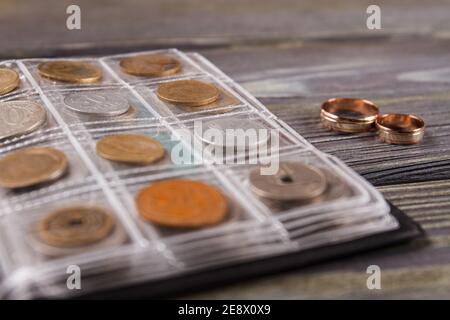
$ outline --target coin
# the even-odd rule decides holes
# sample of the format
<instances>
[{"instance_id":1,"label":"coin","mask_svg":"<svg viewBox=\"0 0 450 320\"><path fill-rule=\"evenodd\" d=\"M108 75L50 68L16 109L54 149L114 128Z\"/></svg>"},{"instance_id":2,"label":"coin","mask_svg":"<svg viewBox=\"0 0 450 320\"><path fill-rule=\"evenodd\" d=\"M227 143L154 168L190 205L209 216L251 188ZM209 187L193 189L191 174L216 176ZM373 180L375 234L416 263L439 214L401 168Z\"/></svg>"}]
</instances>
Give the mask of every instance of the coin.
<instances>
[{"instance_id":1,"label":"coin","mask_svg":"<svg viewBox=\"0 0 450 320\"><path fill-rule=\"evenodd\" d=\"M351 197L354 193L352 189L346 182L334 175L331 171L322 168L320 169L325 176L327 184L326 190L320 195L316 197L310 199L306 201L280 201L262 198L261 197L261 201L265 204L274 212L279 212L289 210L293 208L312 203L316 204L325 202L344 198Z\"/></svg>"},{"instance_id":2,"label":"coin","mask_svg":"<svg viewBox=\"0 0 450 320\"><path fill-rule=\"evenodd\" d=\"M47 244L56 247L70 248L89 245L98 242L102 240L112 233L115 226L115 222L112 216L108 212L101 208L97 207L80 206L78 207L73 207L60 209L53 212L38 223L37 229L39 237Z\"/></svg>"},{"instance_id":3,"label":"coin","mask_svg":"<svg viewBox=\"0 0 450 320\"><path fill-rule=\"evenodd\" d=\"M213 102L206 105L193 107L178 105L177 107L187 112L195 112L210 111L214 114L219 114L229 112L233 110L233 108L224 108L227 107L234 106L239 104L240 102L238 99L222 90L220 90L218 99ZM218 109L220 110L213 110Z\"/></svg>"},{"instance_id":4,"label":"coin","mask_svg":"<svg viewBox=\"0 0 450 320\"><path fill-rule=\"evenodd\" d=\"M278 171L272 175L262 175L260 168L254 169L250 174L249 179L252 191L259 196L267 199L276 200L290 201L294 200L299 201L308 201L323 194L327 187L327 183L325 175L317 168L297 162L280 162Z\"/></svg>"},{"instance_id":5,"label":"coin","mask_svg":"<svg viewBox=\"0 0 450 320\"><path fill-rule=\"evenodd\" d=\"M0 68L0 95L3 95L8 93L16 89L20 84L19 74L15 71L11 69L7 68Z\"/></svg>"},{"instance_id":6,"label":"coin","mask_svg":"<svg viewBox=\"0 0 450 320\"><path fill-rule=\"evenodd\" d=\"M29 235L28 238L30 245L37 251L47 256L52 257L62 257L70 255L80 254L90 250L99 250L119 245L124 243L128 238L126 233L123 227L119 224L115 224L115 225L111 233L105 238L94 243L82 246L70 247L58 247L50 245L43 241L36 231L38 230L32 230Z\"/></svg>"},{"instance_id":7,"label":"coin","mask_svg":"<svg viewBox=\"0 0 450 320\"><path fill-rule=\"evenodd\" d=\"M193 107L205 105L213 102L217 100L219 96L219 90L214 85L196 80L179 80L161 84L157 90L157 94L160 99L169 103L178 104L189 107Z\"/></svg>"},{"instance_id":8,"label":"coin","mask_svg":"<svg viewBox=\"0 0 450 320\"><path fill-rule=\"evenodd\" d=\"M142 218L156 224L169 227L196 228L214 225L220 222L225 218L228 211L228 204L225 197L215 188L204 183L190 180L179 180L175 179L155 183L147 187L140 191L136 199L138 211Z\"/></svg>"},{"instance_id":9,"label":"coin","mask_svg":"<svg viewBox=\"0 0 450 320\"><path fill-rule=\"evenodd\" d=\"M221 147L231 148L248 149L254 148L268 141L269 137L268 130L262 124L255 121L256 120L243 119L224 118L220 119L215 119L204 122L203 125L202 136L199 135L199 132L195 131L196 136L201 139L205 143ZM211 136L205 134L206 130L216 130L217 135L211 132ZM263 129L266 133L261 133Z\"/></svg>"},{"instance_id":10,"label":"coin","mask_svg":"<svg viewBox=\"0 0 450 320\"><path fill-rule=\"evenodd\" d=\"M27 187L55 180L62 176L66 171L68 164L66 156L61 151L47 147L33 147L16 151L7 155L0 159L0 186L8 188L18 188Z\"/></svg>"},{"instance_id":11,"label":"coin","mask_svg":"<svg viewBox=\"0 0 450 320\"><path fill-rule=\"evenodd\" d=\"M133 164L151 164L163 158L165 153L164 148L160 142L143 135L127 134L123 134L119 135L113 135L107 136L98 141L96 147L96 151L98 155L108 160Z\"/></svg>"},{"instance_id":12,"label":"coin","mask_svg":"<svg viewBox=\"0 0 450 320\"><path fill-rule=\"evenodd\" d=\"M150 54L143 55L135 56L125 58L120 61L120 66L124 72L133 75L137 76L158 77L167 76L172 75L178 73L181 69L181 65L179 61L171 57L162 55Z\"/></svg>"},{"instance_id":13,"label":"coin","mask_svg":"<svg viewBox=\"0 0 450 320\"><path fill-rule=\"evenodd\" d=\"M49 79L59 81L71 83L77 83L86 84L98 82L102 76L102 71L97 67L91 64L75 61L57 60L59 61L54 61L46 62L39 64L38 69L41 76Z\"/></svg>"},{"instance_id":14,"label":"coin","mask_svg":"<svg viewBox=\"0 0 450 320\"><path fill-rule=\"evenodd\" d=\"M29 133L39 128L46 122L46 111L40 104L30 101L9 101L7 102L0 102L0 139L10 138L12 137Z\"/></svg>"},{"instance_id":15,"label":"coin","mask_svg":"<svg viewBox=\"0 0 450 320\"><path fill-rule=\"evenodd\" d=\"M67 108L75 112L86 115L101 116L116 116L124 114L129 110L130 106L127 99L122 95L116 92L110 91L96 91L94 92L77 92L69 94L64 98L64 103Z\"/></svg>"}]
</instances>

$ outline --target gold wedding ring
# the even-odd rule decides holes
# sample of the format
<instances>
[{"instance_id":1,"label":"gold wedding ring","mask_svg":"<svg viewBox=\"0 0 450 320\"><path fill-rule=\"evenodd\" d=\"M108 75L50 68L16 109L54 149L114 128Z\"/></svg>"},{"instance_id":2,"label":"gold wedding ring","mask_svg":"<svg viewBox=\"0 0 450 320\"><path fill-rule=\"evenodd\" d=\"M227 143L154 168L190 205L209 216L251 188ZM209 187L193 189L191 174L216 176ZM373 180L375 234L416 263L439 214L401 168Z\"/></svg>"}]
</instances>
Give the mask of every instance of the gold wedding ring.
<instances>
[{"instance_id":1,"label":"gold wedding ring","mask_svg":"<svg viewBox=\"0 0 450 320\"><path fill-rule=\"evenodd\" d=\"M373 103L367 100L346 98L334 98L328 100L322 104L321 111L321 115L320 113L322 123L328 128L339 132L352 133L364 132L372 130L377 117L379 113L378 107Z\"/></svg>"},{"instance_id":2,"label":"gold wedding ring","mask_svg":"<svg viewBox=\"0 0 450 320\"><path fill-rule=\"evenodd\" d=\"M379 116L376 121L376 126L379 131L379 136L382 141L391 144L414 144L418 143L423 139L425 127L425 124L423 120L417 116L405 114L384 114L386 115Z\"/></svg>"}]
</instances>

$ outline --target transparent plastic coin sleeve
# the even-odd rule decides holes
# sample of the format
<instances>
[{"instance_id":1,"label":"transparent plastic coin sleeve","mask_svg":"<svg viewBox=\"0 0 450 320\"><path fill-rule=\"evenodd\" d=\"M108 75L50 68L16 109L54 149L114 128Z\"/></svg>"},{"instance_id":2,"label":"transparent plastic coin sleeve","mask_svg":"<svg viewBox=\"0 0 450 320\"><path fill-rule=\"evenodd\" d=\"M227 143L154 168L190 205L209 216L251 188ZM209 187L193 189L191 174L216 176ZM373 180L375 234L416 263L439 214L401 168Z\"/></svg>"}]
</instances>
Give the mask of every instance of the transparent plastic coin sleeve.
<instances>
[{"instance_id":1,"label":"transparent plastic coin sleeve","mask_svg":"<svg viewBox=\"0 0 450 320\"><path fill-rule=\"evenodd\" d=\"M153 120L156 118L154 113L142 104L127 87L119 86L114 87L71 89L46 92L50 103L51 103L67 125L73 127L73 130L80 130L84 127L88 128L117 127L131 127L137 124ZM107 96L109 93L113 93L124 102L126 102L129 108L117 115L99 114L91 114L79 112L72 107L67 105L67 99L76 94L80 94L84 93L92 95ZM100 101L96 104L101 105Z\"/></svg>"},{"instance_id":2,"label":"transparent plastic coin sleeve","mask_svg":"<svg viewBox=\"0 0 450 320\"><path fill-rule=\"evenodd\" d=\"M40 63L57 59L4 60L0 65L15 70L20 75L20 87L0 97L0 102L25 99L37 102L47 111L47 122L35 131L0 141L0 157L28 147L52 147L64 152L69 162L67 172L57 180L21 190L0 189L0 298L64 297L179 276L189 272L218 268L228 264L255 260L343 242L394 229L399 227L381 193L338 159L320 152L305 138L272 113L256 98L201 55L171 49L78 59L74 58L62 59L90 63L102 70L102 78L94 84L70 84L42 78L37 68ZM229 207L226 217L219 224L195 229L163 227L143 219L137 210L136 197L142 189L155 183L174 179L186 179L201 182L214 187L223 194ZM307 203L274 203L255 195L249 184L249 172L276 159L301 163L319 168L336 187L318 200ZM61 209L81 206L99 207L111 214L122 233L113 234L118 237L63 252L36 240L36 224L51 213ZM196 120L203 124L216 120L252 123L255 127L277 132L277 152L271 154L252 147L244 155L235 152L203 156L209 141L195 131ZM165 150L165 156L155 163L144 165L131 165L104 159L96 152L96 145L102 138L118 134L137 134L159 141ZM213 106L189 108L164 102L158 98L156 91L160 84L183 79L192 79L214 84L222 94ZM175 58L181 65L180 72L162 77L144 77L127 74L120 68L120 60L142 54L159 54ZM118 115L121 105L114 105L115 110L101 109L106 115L90 114L76 104L67 107L65 100L68 95L104 94L113 93L129 104L129 110ZM82 290L68 290L67 281L69 266L79 267L82 273ZM175 161L174 155L188 155L189 161ZM275 143L269 138L267 150Z\"/></svg>"},{"instance_id":3,"label":"transparent plastic coin sleeve","mask_svg":"<svg viewBox=\"0 0 450 320\"><path fill-rule=\"evenodd\" d=\"M195 80L214 85L219 91L219 95L217 100L211 103L205 105L194 107L186 106L182 104L174 104L160 99L157 94L157 90L162 83L159 83L147 85L137 85L132 88L145 99L150 106L152 106L160 117L177 120L190 119L199 119L213 115L219 115L243 111L250 111L253 109L251 105L247 104L245 100L228 86L224 83L210 76L197 76L188 79ZM164 83L172 81L167 79Z\"/></svg>"},{"instance_id":4,"label":"transparent plastic coin sleeve","mask_svg":"<svg viewBox=\"0 0 450 320\"><path fill-rule=\"evenodd\" d=\"M147 85L166 82L167 81L171 81L185 79L189 79L196 76L204 74L201 69L196 66L191 59L188 58L186 54L176 49L171 49L167 50L157 50L150 52L139 52L127 54L121 54L102 58L100 61L123 81L133 85ZM174 59L179 62L181 67L179 71L173 74L165 76L155 76L149 77L132 75L127 73L122 70L120 63L123 59L139 56L149 54L162 55Z\"/></svg>"},{"instance_id":5,"label":"transparent plastic coin sleeve","mask_svg":"<svg viewBox=\"0 0 450 320\"><path fill-rule=\"evenodd\" d=\"M184 163L178 163L173 160L172 152L190 153L192 151L181 142L178 136L173 133L170 129L162 125L157 121L148 121L141 126L135 125L129 128L123 127L98 128L90 129L87 131L76 132L76 137L83 144L85 151L95 164L99 171L109 180L122 177L137 177L154 173L161 173L167 171L176 171L188 167L199 166L194 161L193 155L191 161ZM152 163L146 164L131 164L105 159L98 154L96 148L99 141L111 135L136 135L149 138L161 144L164 149L164 154L162 158Z\"/></svg>"},{"instance_id":6,"label":"transparent plastic coin sleeve","mask_svg":"<svg viewBox=\"0 0 450 320\"><path fill-rule=\"evenodd\" d=\"M119 83L115 77L103 66L99 59L91 58L76 59L72 58L61 58L59 59L26 59L18 62L24 73L28 73L31 82L36 82L37 86L46 91L61 90L76 88L76 89L100 87L117 85ZM91 83L87 83L79 84L56 80L40 76L38 68L40 64L54 61L69 61L85 63L91 65L96 68L101 72L101 76L98 81L95 81Z\"/></svg>"},{"instance_id":7,"label":"transparent plastic coin sleeve","mask_svg":"<svg viewBox=\"0 0 450 320\"><path fill-rule=\"evenodd\" d=\"M39 141L26 140L27 143L18 144L13 148L2 148L0 152L0 159L12 153L25 148L52 148L64 153L67 161L67 166L64 172L61 176L53 180L25 188L11 189L4 187L0 187L0 207L2 207L0 215L7 214L14 211L15 209L20 208L32 203L38 203L42 201L53 201L57 202L60 194L71 192L77 192L83 189L89 181L94 181L94 178L77 151L70 143L68 139L61 135L53 135Z\"/></svg>"}]
</instances>

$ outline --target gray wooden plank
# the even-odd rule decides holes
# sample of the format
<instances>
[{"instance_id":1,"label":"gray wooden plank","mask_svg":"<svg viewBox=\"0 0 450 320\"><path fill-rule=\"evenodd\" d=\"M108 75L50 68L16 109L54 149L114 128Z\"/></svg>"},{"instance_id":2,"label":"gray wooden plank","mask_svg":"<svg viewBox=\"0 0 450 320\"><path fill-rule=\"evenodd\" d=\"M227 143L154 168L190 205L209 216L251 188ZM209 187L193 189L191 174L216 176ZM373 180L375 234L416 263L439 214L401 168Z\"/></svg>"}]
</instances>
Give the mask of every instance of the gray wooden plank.
<instances>
[{"instance_id":1,"label":"gray wooden plank","mask_svg":"<svg viewBox=\"0 0 450 320\"><path fill-rule=\"evenodd\" d=\"M329 1L325 0L309 0L305 1L285 0L260 1L256 0L227 0L205 1L198 0L170 1L162 0L96 1L80 0L76 2L82 9L82 30L72 31L66 29L66 7L74 2L69 0L55 1L50 0L32 1L18 1L8 0L1 3L0 18L2 57L21 56L37 56L53 54L72 54L96 50L123 51L131 47L151 48L173 46L179 47L196 46L228 46L236 44L247 45L251 43L287 43L294 40L311 39L336 39L342 42L350 38L401 35L406 34L449 37L450 23L448 16L450 1L429 1L423 11L423 1L415 0L388 1L382 0L376 1L382 10L382 30L371 31L366 28L366 7L373 2L369 0L354 1L350 0Z\"/></svg>"}]
</instances>

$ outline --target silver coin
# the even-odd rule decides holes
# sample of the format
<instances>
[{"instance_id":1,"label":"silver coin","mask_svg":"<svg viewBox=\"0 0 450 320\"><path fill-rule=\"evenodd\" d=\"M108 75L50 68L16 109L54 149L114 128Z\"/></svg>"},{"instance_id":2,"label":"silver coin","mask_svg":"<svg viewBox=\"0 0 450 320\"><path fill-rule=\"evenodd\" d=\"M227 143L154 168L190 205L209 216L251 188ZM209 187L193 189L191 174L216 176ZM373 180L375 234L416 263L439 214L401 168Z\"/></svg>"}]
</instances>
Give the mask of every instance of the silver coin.
<instances>
[{"instance_id":1,"label":"silver coin","mask_svg":"<svg viewBox=\"0 0 450 320\"><path fill-rule=\"evenodd\" d=\"M78 92L67 95L64 99L64 103L67 108L78 113L97 116L115 116L123 114L129 110L130 106L126 98L122 95L116 92L110 91L103 91L101 92L98 91L94 92Z\"/></svg>"},{"instance_id":2,"label":"silver coin","mask_svg":"<svg viewBox=\"0 0 450 320\"><path fill-rule=\"evenodd\" d=\"M65 118L72 122L91 122L111 120L111 116L104 116L84 114L75 112L67 108L63 108L63 114L64 118ZM114 117L114 120L128 119L132 119L136 117L138 110L133 106L131 104L127 112L123 114Z\"/></svg>"},{"instance_id":3,"label":"silver coin","mask_svg":"<svg viewBox=\"0 0 450 320\"><path fill-rule=\"evenodd\" d=\"M46 110L39 104L32 101L9 101L0 103L0 139L4 139L29 133L41 127L46 121Z\"/></svg>"},{"instance_id":4,"label":"silver coin","mask_svg":"<svg viewBox=\"0 0 450 320\"><path fill-rule=\"evenodd\" d=\"M260 123L246 119L215 119L204 122L202 128L202 136L199 135L199 131L194 133L205 143L221 147L230 148L236 148L245 149L254 148L268 141L269 139L270 133L268 129ZM210 129L215 129L219 133L221 137L217 137L213 132L210 136L204 133ZM267 130L264 132L259 130Z\"/></svg>"},{"instance_id":5,"label":"silver coin","mask_svg":"<svg viewBox=\"0 0 450 320\"><path fill-rule=\"evenodd\" d=\"M249 179L251 190L257 195L261 197L273 200L288 201L309 201L323 194L327 188L327 179L323 172L319 169L311 166L296 162L280 162L278 171L272 175L261 175L260 167L255 169L250 173Z\"/></svg>"}]
</instances>

